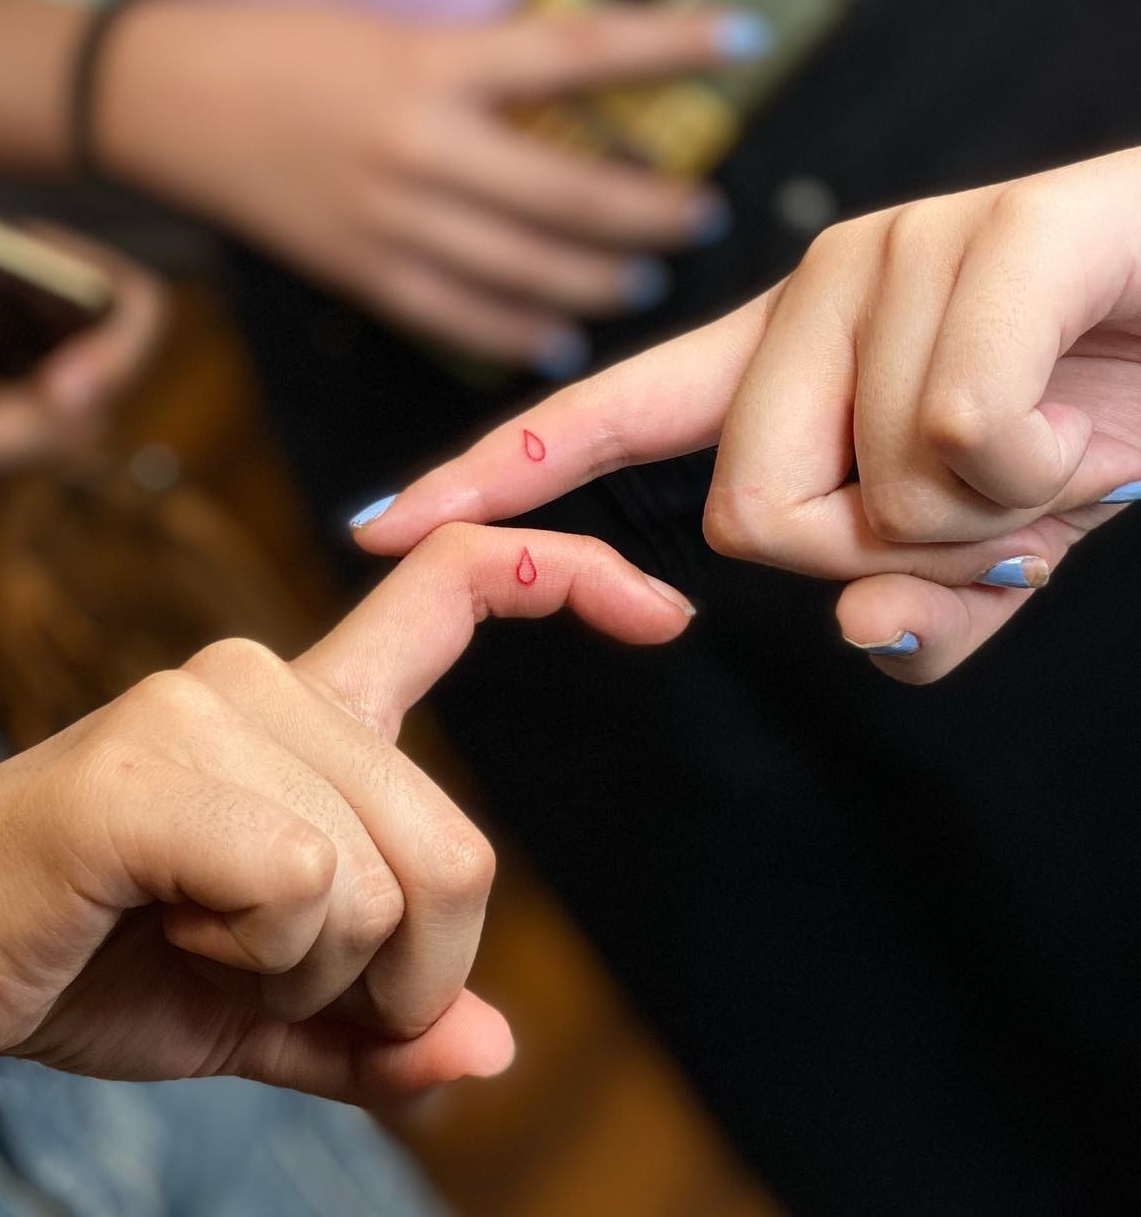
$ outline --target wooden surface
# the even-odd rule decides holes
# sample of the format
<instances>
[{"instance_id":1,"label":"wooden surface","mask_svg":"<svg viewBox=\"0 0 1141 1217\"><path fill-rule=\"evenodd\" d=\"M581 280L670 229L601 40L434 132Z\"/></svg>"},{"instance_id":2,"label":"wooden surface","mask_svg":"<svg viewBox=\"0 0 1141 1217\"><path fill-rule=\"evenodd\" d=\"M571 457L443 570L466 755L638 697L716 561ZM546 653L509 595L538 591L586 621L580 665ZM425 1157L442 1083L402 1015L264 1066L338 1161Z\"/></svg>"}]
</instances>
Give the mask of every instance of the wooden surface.
<instances>
[{"instance_id":1,"label":"wooden surface","mask_svg":"<svg viewBox=\"0 0 1141 1217\"><path fill-rule=\"evenodd\" d=\"M472 987L506 1011L518 1038L517 1062L502 1079L466 1082L434 1096L400 1132L461 1217L779 1217L780 1210L732 1156L712 1121L696 1102L680 1073L639 1022L579 931L522 859L501 852L499 872ZM159 442L177 450L185 476L208 488L256 538L300 609L307 613L314 634L338 612L337 597L305 522L300 498L257 410L256 388L239 343L214 297L198 287L179 292L172 336L146 383L127 406L119 429L127 447ZM401 743L466 806L478 806L479 791L430 720L413 719Z\"/></svg>"}]
</instances>

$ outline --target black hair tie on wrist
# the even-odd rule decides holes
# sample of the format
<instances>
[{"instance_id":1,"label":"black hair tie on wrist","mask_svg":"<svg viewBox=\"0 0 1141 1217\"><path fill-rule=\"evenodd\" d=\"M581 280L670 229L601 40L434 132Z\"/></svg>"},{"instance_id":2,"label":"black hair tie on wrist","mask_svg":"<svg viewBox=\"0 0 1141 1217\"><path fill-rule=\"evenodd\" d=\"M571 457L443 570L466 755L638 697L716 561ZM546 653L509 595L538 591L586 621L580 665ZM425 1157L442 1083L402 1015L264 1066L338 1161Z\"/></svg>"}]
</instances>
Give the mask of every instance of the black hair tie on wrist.
<instances>
[{"instance_id":1,"label":"black hair tie on wrist","mask_svg":"<svg viewBox=\"0 0 1141 1217\"><path fill-rule=\"evenodd\" d=\"M96 180L100 175L95 137L94 111L96 107L99 69L108 36L120 16L132 6L133 0L107 0L95 7L79 39L73 60L70 89L70 150L72 167L79 175Z\"/></svg>"}]
</instances>

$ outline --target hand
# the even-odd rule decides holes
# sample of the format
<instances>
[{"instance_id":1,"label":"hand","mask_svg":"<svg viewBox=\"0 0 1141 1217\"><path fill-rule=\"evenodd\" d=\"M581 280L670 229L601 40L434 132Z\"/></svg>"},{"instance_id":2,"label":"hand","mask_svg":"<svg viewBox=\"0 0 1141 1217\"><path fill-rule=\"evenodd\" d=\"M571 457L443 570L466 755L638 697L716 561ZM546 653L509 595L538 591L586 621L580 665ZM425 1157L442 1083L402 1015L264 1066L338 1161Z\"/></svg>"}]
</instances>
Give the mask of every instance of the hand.
<instances>
[{"instance_id":1,"label":"hand","mask_svg":"<svg viewBox=\"0 0 1141 1217\"><path fill-rule=\"evenodd\" d=\"M632 251L679 246L711 235L726 220L720 197L687 183L666 181L640 170L571 153L523 132L503 114L508 103L548 98L602 83L711 67L762 48L744 14L638 11L513 17L482 28L407 25L341 9L294 6L203 5L175 1L134 11L120 21L101 66L95 121L99 158L106 169L215 218L403 326L492 357L564 375L585 363L586 345L572 318L652 304L664 285L663 268Z\"/></svg>"},{"instance_id":2,"label":"hand","mask_svg":"<svg viewBox=\"0 0 1141 1217\"><path fill-rule=\"evenodd\" d=\"M0 384L0 469L16 467L45 460L94 441L104 428L109 410L139 372L161 332L164 313L164 295L157 279L138 265L104 247L53 226L37 225L32 231L37 236L101 269L115 285L112 312L98 325L63 342L46 357L30 376L18 382Z\"/></svg>"},{"instance_id":3,"label":"hand","mask_svg":"<svg viewBox=\"0 0 1141 1217\"><path fill-rule=\"evenodd\" d=\"M361 545L377 552L400 552L443 518L484 520L509 517L613 469L721 444L706 513L706 535L721 552L830 578L887 577L848 588L838 607L847 638L888 651L874 661L904 680L930 680L947 672L1004 623L1029 594L1023 589L971 585L999 562L1028 584L1040 583L1074 542L1118 509L1093 505L1106 491L1141 475L1141 413L1136 410L1141 302L1128 202L1140 172L1137 152L1021 182L897 209L829 230L791 278L736 313L559 393L401 493L392 509L357 532ZM964 469L988 463L996 483L1004 479L1003 448L993 438L1006 424L1010 484L1038 482L1041 504L1015 509L960 486L957 472L936 463L940 416L928 423L930 402L957 401L992 383L1007 408L977 447L950 445ZM542 439L544 459L530 462L519 440L524 430ZM1034 426L1057 427L1054 454L1032 440ZM934 358L942 387L933 393L923 388ZM944 296L932 287L933 268L943 268ZM862 482L847 482L857 458ZM908 484L899 470L918 472Z\"/></svg>"},{"instance_id":4,"label":"hand","mask_svg":"<svg viewBox=\"0 0 1141 1217\"><path fill-rule=\"evenodd\" d=\"M0 1049L75 1072L140 1080L233 1073L369 1106L460 1075L497 1073L511 1060L511 1035L501 1017L463 988L477 945L494 860L488 844L453 804L394 747L403 714L463 652L477 622L490 615L543 617L568 604L586 621L627 642L662 642L679 634L688 620L676 591L657 585L594 539L456 525L437 531L329 636L290 665L249 641L211 645L177 671L158 674L56 737L0 766L0 839L4 841L0 944Z\"/></svg>"}]
</instances>

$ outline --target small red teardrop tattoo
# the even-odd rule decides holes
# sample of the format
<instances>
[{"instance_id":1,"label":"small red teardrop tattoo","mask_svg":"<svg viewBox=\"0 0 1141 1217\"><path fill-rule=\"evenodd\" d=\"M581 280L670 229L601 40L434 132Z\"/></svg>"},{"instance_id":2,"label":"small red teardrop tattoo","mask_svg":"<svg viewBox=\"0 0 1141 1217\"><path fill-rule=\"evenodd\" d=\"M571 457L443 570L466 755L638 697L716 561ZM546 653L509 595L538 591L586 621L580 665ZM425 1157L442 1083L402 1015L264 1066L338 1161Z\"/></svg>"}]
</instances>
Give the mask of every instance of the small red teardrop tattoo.
<instances>
[{"instance_id":1,"label":"small red teardrop tattoo","mask_svg":"<svg viewBox=\"0 0 1141 1217\"><path fill-rule=\"evenodd\" d=\"M523 434L523 442L525 453L530 460L537 462L544 460L546 455L546 448L544 443L539 437L529 430L524 429Z\"/></svg>"},{"instance_id":2,"label":"small red teardrop tattoo","mask_svg":"<svg viewBox=\"0 0 1141 1217\"><path fill-rule=\"evenodd\" d=\"M524 548L515 570L516 579L523 586L530 586L537 580L537 570L528 549Z\"/></svg>"}]
</instances>

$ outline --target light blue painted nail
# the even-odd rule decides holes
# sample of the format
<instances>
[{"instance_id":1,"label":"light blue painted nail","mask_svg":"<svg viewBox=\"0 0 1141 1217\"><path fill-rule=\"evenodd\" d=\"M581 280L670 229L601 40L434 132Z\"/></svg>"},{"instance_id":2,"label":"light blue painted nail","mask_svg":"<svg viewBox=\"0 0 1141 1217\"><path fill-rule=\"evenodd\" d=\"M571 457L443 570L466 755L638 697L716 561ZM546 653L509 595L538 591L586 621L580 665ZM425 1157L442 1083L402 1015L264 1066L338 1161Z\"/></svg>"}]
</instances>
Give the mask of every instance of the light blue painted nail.
<instances>
[{"instance_id":1,"label":"light blue painted nail","mask_svg":"<svg viewBox=\"0 0 1141 1217\"><path fill-rule=\"evenodd\" d=\"M1141 500L1141 481L1132 481L1116 488L1103 497L1099 501L1104 504L1112 504L1129 503Z\"/></svg>"},{"instance_id":2,"label":"light blue painted nail","mask_svg":"<svg viewBox=\"0 0 1141 1217\"><path fill-rule=\"evenodd\" d=\"M734 218L730 205L723 196L713 193L706 193L696 202L691 230L691 238L694 245L704 247L719 243L729 236L734 226Z\"/></svg>"},{"instance_id":3,"label":"light blue painted nail","mask_svg":"<svg viewBox=\"0 0 1141 1217\"><path fill-rule=\"evenodd\" d=\"M1049 567L1043 559L1033 556L1019 556L1000 561L975 578L974 583L990 586L1023 589L1038 588L1045 585L1049 578Z\"/></svg>"},{"instance_id":4,"label":"light blue painted nail","mask_svg":"<svg viewBox=\"0 0 1141 1217\"><path fill-rule=\"evenodd\" d=\"M668 294L670 286L670 272L661 260L650 257L636 257L628 260L622 270L622 294L628 305L635 310L647 310L662 302Z\"/></svg>"},{"instance_id":5,"label":"light blue painted nail","mask_svg":"<svg viewBox=\"0 0 1141 1217\"><path fill-rule=\"evenodd\" d=\"M893 657L905 657L915 654L920 648L920 643L916 636L910 631L900 631L898 635L882 643L872 644L857 643L850 639L844 639L852 645L870 655Z\"/></svg>"},{"instance_id":6,"label":"light blue painted nail","mask_svg":"<svg viewBox=\"0 0 1141 1217\"><path fill-rule=\"evenodd\" d=\"M384 513L397 498L397 494L391 494L368 505L355 514L349 522L350 527L354 529L360 528L374 520Z\"/></svg>"},{"instance_id":7,"label":"light blue painted nail","mask_svg":"<svg viewBox=\"0 0 1141 1217\"><path fill-rule=\"evenodd\" d=\"M532 358L532 367L537 373L551 380L567 380L584 371L589 364L591 356L590 344L586 336L576 329L567 327L551 331L542 339Z\"/></svg>"},{"instance_id":8,"label":"light blue painted nail","mask_svg":"<svg viewBox=\"0 0 1141 1217\"><path fill-rule=\"evenodd\" d=\"M746 61L759 59L771 53L775 40L775 32L770 22L759 13L741 11L725 14L717 23L714 36L717 49L726 59Z\"/></svg>"}]
</instances>

